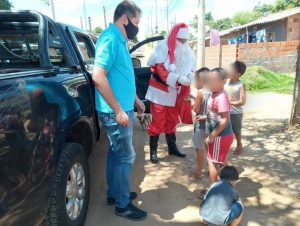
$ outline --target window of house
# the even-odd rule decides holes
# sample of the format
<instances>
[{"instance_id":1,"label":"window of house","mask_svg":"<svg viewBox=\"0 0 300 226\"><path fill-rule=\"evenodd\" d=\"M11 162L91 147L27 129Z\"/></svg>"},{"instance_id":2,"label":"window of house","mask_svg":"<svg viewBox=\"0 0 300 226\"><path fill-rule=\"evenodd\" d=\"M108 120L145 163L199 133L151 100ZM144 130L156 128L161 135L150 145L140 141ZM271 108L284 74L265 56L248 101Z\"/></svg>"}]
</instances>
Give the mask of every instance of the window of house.
<instances>
[{"instance_id":1,"label":"window of house","mask_svg":"<svg viewBox=\"0 0 300 226\"><path fill-rule=\"evenodd\" d=\"M267 42L274 42L275 40L275 32L269 32L267 35Z\"/></svg>"}]
</instances>

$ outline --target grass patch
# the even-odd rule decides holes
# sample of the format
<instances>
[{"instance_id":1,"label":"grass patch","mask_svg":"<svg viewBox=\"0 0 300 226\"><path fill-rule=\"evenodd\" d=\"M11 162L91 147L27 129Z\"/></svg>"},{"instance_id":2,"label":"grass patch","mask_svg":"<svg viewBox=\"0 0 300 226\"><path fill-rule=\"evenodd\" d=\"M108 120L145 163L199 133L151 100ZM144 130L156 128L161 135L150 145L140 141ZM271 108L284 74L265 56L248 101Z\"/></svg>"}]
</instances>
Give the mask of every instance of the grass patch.
<instances>
[{"instance_id":1,"label":"grass patch","mask_svg":"<svg viewBox=\"0 0 300 226\"><path fill-rule=\"evenodd\" d=\"M249 67L246 72L241 78L241 80L245 83L246 87L247 90L253 92L274 92L279 93L292 94L293 92L294 85L295 79L291 76L287 74L274 72L262 67Z\"/></svg>"}]
</instances>

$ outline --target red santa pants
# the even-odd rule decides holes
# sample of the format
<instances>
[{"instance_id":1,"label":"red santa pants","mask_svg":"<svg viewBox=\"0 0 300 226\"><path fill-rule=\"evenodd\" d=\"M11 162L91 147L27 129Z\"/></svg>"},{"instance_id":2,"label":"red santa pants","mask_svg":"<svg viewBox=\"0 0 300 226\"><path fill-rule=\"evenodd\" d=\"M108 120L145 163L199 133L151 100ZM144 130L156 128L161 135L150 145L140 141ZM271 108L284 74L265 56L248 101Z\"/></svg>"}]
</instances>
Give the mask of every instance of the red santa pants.
<instances>
[{"instance_id":1,"label":"red santa pants","mask_svg":"<svg viewBox=\"0 0 300 226\"><path fill-rule=\"evenodd\" d=\"M179 118L177 109L178 108L174 107L165 106L150 102L150 109L152 117L152 120L148 127L148 134L151 136L156 136L161 134L162 133L170 134L176 132L176 127L179 122Z\"/></svg>"}]
</instances>

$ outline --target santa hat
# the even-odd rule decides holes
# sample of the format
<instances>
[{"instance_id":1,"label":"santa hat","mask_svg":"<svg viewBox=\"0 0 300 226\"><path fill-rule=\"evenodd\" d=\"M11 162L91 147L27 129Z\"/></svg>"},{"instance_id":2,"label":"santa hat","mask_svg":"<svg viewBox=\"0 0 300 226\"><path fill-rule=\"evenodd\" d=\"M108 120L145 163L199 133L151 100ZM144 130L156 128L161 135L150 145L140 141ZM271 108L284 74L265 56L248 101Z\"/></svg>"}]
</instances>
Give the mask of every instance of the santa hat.
<instances>
[{"instance_id":1,"label":"santa hat","mask_svg":"<svg viewBox=\"0 0 300 226\"><path fill-rule=\"evenodd\" d=\"M184 23L179 23L175 25L174 26L169 35L167 40L168 48L168 52L170 60L170 64L175 66L174 64L175 58L175 54L174 56L176 45L176 39L178 38L183 39L187 39L189 38L189 34L188 25Z\"/></svg>"}]
</instances>

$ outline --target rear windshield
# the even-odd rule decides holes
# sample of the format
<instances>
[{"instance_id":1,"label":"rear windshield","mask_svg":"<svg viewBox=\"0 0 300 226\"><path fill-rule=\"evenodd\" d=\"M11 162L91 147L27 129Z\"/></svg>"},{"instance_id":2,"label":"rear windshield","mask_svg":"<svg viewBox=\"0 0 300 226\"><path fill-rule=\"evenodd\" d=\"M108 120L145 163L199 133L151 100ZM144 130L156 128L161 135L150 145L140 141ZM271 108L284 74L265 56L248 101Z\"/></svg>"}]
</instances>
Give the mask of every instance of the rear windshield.
<instances>
[{"instance_id":1,"label":"rear windshield","mask_svg":"<svg viewBox=\"0 0 300 226\"><path fill-rule=\"evenodd\" d=\"M10 32L0 34L0 62L2 66L8 65L18 65L22 64L34 66L34 65L39 66L40 64L39 59L38 33L29 34L25 34L21 32L17 32L9 33Z\"/></svg>"},{"instance_id":2,"label":"rear windshield","mask_svg":"<svg viewBox=\"0 0 300 226\"><path fill-rule=\"evenodd\" d=\"M45 48L39 46L38 23L31 23L21 22L23 23L9 22L5 23L5 27L1 27L1 20L0 23L0 68L11 68L13 67L18 68L39 67L41 62L40 63L39 49L44 48L43 50L48 52L49 58L52 65L59 66L67 66L64 50L60 37L54 33L51 26L48 27L49 31L48 37L49 45Z\"/></svg>"}]
</instances>

